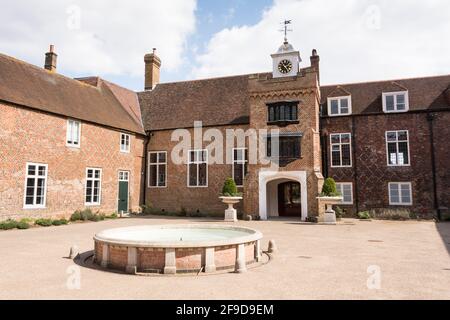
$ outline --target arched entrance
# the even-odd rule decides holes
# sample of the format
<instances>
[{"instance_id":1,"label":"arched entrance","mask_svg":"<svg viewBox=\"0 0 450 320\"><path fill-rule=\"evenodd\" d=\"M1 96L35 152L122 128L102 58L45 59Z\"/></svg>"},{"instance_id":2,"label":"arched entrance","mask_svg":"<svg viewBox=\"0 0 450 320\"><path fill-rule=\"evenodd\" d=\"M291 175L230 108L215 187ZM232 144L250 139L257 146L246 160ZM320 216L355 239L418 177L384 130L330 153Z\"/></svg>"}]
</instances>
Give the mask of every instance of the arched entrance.
<instances>
[{"instance_id":1,"label":"arched entrance","mask_svg":"<svg viewBox=\"0 0 450 320\"><path fill-rule=\"evenodd\" d=\"M259 210L261 219L265 220L271 217L297 217L304 220L308 217L307 206L307 195L306 172L302 171L278 172L268 171L264 171L259 173Z\"/></svg>"}]
</instances>

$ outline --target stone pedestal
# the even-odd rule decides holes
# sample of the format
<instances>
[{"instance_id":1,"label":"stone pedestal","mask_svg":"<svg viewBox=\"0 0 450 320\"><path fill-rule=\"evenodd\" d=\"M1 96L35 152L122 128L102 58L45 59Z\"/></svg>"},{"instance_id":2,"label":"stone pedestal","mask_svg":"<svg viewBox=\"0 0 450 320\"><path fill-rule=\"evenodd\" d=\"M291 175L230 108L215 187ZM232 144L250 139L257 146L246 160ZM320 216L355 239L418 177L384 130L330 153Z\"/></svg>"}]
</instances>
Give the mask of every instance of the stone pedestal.
<instances>
[{"instance_id":1,"label":"stone pedestal","mask_svg":"<svg viewBox=\"0 0 450 320\"><path fill-rule=\"evenodd\" d=\"M237 210L233 208L233 205L231 204L229 204L229 208L226 210L225 211L225 219L223 219L227 222L236 222L238 221L237 216Z\"/></svg>"},{"instance_id":2,"label":"stone pedestal","mask_svg":"<svg viewBox=\"0 0 450 320\"><path fill-rule=\"evenodd\" d=\"M241 244L236 247L236 255L235 272L238 273L243 273L247 272L246 262L245 249L245 245L243 244Z\"/></svg>"},{"instance_id":3,"label":"stone pedestal","mask_svg":"<svg viewBox=\"0 0 450 320\"><path fill-rule=\"evenodd\" d=\"M171 248L166 248L165 253L165 263L164 274L176 274L177 270L176 265L176 254L175 249Z\"/></svg>"},{"instance_id":4,"label":"stone pedestal","mask_svg":"<svg viewBox=\"0 0 450 320\"><path fill-rule=\"evenodd\" d=\"M335 211L332 209L332 205L327 205L327 208L324 214L324 219L323 223L328 224L330 224L335 225L337 222Z\"/></svg>"},{"instance_id":5,"label":"stone pedestal","mask_svg":"<svg viewBox=\"0 0 450 320\"><path fill-rule=\"evenodd\" d=\"M241 197L220 197L223 203L227 204L229 209L225 210L225 216L224 221L229 222L236 222L238 221L237 216L237 211L233 206L238 203L244 198Z\"/></svg>"},{"instance_id":6,"label":"stone pedestal","mask_svg":"<svg viewBox=\"0 0 450 320\"><path fill-rule=\"evenodd\" d=\"M318 197L319 206L319 215L318 222L326 224L335 225L337 222L335 211L332 208L333 205L337 205L341 203L342 203L343 199L342 197Z\"/></svg>"}]
</instances>

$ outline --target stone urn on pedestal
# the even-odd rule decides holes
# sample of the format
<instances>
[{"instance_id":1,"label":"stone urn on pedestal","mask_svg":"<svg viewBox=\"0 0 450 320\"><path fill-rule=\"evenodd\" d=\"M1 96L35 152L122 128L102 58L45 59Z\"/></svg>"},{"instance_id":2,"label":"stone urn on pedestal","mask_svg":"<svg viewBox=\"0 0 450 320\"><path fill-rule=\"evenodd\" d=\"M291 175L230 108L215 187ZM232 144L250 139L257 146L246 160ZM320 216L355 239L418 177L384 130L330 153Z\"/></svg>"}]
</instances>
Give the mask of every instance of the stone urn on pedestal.
<instances>
[{"instance_id":1,"label":"stone urn on pedestal","mask_svg":"<svg viewBox=\"0 0 450 320\"><path fill-rule=\"evenodd\" d=\"M321 195L317 197L319 206L319 222L327 224L335 225L337 223L336 214L333 209L333 205L341 204L344 198L337 192L336 185L335 181L331 178L327 178L324 183Z\"/></svg>"},{"instance_id":2,"label":"stone urn on pedestal","mask_svg":"<svg viewBox=\"0 0 450 320\"><path fill-rule=\"evenodd\" d=\"M229 178L225 182L222 192L222 196L218 198L222 200L222 202L228 205L228 207L225 211L225 216L224 220L227 222L238 222L237 215L237 211L234 207L234 205L239 203L243 198L237 191L236 185L233 179Z\"/></svg>"},{"instance_id":3,"label":"stone urn on pedestal","mask_svg":"<svg viewBox=\"0 0 450 320\"><path fill-rule=\"evenodd\" d=\"M223 196L219 198L223 201L222 202L228 205L228 209L225 210L225 219L223 219L227 222L236 222L238 221L237 216L237 211L238 210L234 209L234 205L239 203L243 198L241 197L229 197Z\"/></svg>"}]
</instances>

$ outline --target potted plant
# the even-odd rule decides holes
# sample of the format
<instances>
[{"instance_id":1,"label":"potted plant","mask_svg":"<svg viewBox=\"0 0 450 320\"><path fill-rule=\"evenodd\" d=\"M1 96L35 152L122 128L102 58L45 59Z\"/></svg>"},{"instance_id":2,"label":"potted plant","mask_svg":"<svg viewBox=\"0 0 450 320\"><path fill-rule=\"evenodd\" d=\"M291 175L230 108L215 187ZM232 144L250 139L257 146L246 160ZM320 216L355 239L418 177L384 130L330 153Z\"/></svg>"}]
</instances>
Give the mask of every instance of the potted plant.
<instances>
[{"instance_id":1,"label":"potted plant","mask_svg":"<svg viewBox=\"0 0 450 320\"><path fill-rule=\"evenodd\" d=\"M241 193L238 193L237 187L235 181L231 178L229 178L225 181L220 198L222 202L228 205L228 209L225 210L225 221L230 222L238 222L237 215L237 210L233 206L238 203L243 199Z\"/></svg>"},{"instance_id":2,"label":"potted plant","mask_svg":"<svg viewBox=\"0 0 450 320\"><path fill-rule=\"evenodd\" d=\"M322 190L322 192L318 198L319 204L319 220L327 224L336 224L337 220L335 211L333 209L333 205L336 205L342 203L343 199L342 195L338 192L337 192L335 180L331 178L327 178L324 183Z\"/></svg>"}]
</instances>

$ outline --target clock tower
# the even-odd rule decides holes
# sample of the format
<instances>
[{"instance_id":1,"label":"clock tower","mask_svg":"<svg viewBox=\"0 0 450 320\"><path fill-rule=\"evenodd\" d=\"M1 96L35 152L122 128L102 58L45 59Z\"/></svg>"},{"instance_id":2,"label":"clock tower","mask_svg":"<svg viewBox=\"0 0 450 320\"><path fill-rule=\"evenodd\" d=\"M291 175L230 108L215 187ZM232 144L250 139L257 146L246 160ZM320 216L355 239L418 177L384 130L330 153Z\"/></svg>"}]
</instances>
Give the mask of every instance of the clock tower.
<instances>
[{"instance_id":1,"label":"clock tower","mask_svg":"<svg viewBox=\"0 0 450 320\"><path fill-rule=\"evenodd\" d=\"M275 78L296 76L299 72L301 59L299 51L296 51L292 45L288 42L287 37L287 31L293 31L288 29L288 25L292 23L289 19L284 22L284 27L283 31L285 35L284 42L282 46L278 49L277 53L271 55L273 62L273 77Z\"/></svg>"},{"instance_id":2,"label":"clock tower","mask_svg":"<svg viewBox=\"0 0 450 320\"><path fill-rule=\"evenodd\" d=\"M300 62L302 61L300 55L299 51L296 51L292 45L286 40L276 53L271 55L273 62L273 77L275 78L286 77L297 76L299 69Z\"/></svg>"}]
</instances>

